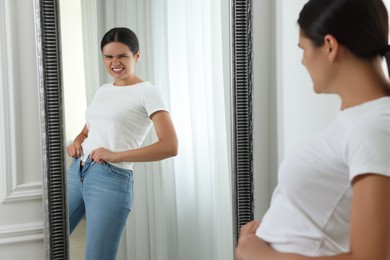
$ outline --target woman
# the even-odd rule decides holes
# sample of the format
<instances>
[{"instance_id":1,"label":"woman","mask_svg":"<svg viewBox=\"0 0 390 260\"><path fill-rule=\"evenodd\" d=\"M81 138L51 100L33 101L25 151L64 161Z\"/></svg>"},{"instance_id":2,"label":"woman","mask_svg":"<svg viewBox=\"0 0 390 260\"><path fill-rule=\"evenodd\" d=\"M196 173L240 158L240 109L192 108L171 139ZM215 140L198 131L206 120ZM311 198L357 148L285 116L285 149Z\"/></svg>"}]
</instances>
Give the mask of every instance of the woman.
<instances>
[{"instance_id":1,"label":"woman","mask_svg":"<svg viewBox=\"0 0 390 260\"><path fill-rule=\"evenodd\" d=\"M284 160L279 170L279 182L274 192L270 206L261 223L253 221L243 226L236 251L238 259L244 260L255 259L289 260L312 259L347 260L390 260L390 86L389 81L381 66L383 56L390 62L390 47L388 43L388 15L382 0L309 0L302 9L298 21L300 28L299 47L303 49L302 63L310 74L316 93L337 94L341 99L341 109L331 124L324 130L293 149Z\"/></svg>"},{"instance_id":2,"label":"woman","mask_svg":"<svg viewBox=\"0 0 390 260\"><path fill-rule=\"evenodd\" d=\"M96 260L100 259L104 260L115 259L122 231L132 206L133 186L133 174L132 170L133 162L142 162L162 160L176 155L178 147L177 137L170 116L166 107L155 87L139 78L134 72L135 66L140 57L138 40L135 34L127 28L113 28L105 34L101 42L101 48L104 66L109 74L114 78L114 82L104 85L99 88L86 112L86 124L74 141L67 149L68 155L75 158L68 172L68 190L70 233L74 230L82 217L86 215L87 227L86 259ZM159 141L148 146L140 147L153 123Z\"/></svg>"}]
</instances>

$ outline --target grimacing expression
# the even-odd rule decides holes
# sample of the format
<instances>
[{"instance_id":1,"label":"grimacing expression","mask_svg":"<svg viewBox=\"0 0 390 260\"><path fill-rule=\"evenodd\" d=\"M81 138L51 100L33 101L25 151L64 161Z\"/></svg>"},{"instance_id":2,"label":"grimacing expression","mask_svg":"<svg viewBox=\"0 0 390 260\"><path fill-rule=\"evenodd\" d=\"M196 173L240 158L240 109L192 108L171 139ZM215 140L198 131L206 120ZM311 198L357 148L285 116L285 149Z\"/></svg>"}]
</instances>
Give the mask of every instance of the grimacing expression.
<instances>
[{"instance_id":1,"label":"grimacing expression","mask_svg":"<svg viewBox=\"0 0 390 260\"><path fill-rule=\"evenodd\" d=\"M135 54L130 50L128 46L120 42L111 42L103 47L102 53L103 57L103 61L106 69L110 75L114 78L116 82L119 81L124 81L134 75L135 64L138 60L140 56L140 52L139 51Z\"/></svg>"}]
</instances>

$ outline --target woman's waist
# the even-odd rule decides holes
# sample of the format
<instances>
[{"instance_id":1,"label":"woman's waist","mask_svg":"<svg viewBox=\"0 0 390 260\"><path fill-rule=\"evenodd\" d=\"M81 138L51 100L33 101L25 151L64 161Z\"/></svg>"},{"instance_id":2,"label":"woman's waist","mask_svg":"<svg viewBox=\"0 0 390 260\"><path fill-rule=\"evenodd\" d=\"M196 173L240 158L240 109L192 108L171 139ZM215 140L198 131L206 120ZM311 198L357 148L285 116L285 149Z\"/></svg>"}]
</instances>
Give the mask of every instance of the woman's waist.
<instances>
[{"instance_id":1,"label":"woman's waist","mask_svg":"<svg viewBox=\"0 0 390 260\"><path fill-rule=\"evenodd\" d=\"M272 214L276 212L268 212L264 217L260 226L256 231L256 235L271 245L276 250L282 252L291 252L311 256L320 256L333 255L349 251L349 231L347 227L345 229L342 227L333 233L328 229L306 216L290 214L291 212Z\"/></svg>"},{"instance_id":2,"label":"woman's waist","mask_svg":"<svg viewBox=\"0 0 390 260\"><path fill-rule=\"evenodd\" d=\"M116 163L106 162L108 163L119 168L120 168L124 169L133 171L133 162L120 162ZM83 153L80 157L80 162L81 166L84 166L87 161L91 159L90 158L89 154L87 154Z\"/></svg>"}]
</instances>

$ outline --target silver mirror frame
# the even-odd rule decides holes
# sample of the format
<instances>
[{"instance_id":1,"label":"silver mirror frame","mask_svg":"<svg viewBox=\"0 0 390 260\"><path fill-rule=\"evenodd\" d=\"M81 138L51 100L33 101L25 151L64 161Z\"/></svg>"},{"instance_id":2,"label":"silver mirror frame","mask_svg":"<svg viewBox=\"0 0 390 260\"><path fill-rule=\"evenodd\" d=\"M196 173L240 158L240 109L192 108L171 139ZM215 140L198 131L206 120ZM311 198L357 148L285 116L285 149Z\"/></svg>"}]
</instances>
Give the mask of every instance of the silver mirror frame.
<instances>
[{"instance_id":1,"label":"silver mirror frame","mask_svg":"<svg viewBox=\"0 0 390 260\"><path fill-rule=\"evenodd\" d=\"M68 229L67 214L65 161L64 144L63 97L61 67L61 58L59 8L59 0L35 0L35 6L37 49L40 97L41 124L43 163L43 193L45 238L44 239L46 259L68 259Z\"/></svg>"},{"instance_id":2,"label":"silver mirror frame","mask_svg":"<svg viewBox=\"0 0 390 260\"><path fill-rule=\"evenodd\" d=\"M40 97L43 164L44 210L45 241L46 259L69 259L69 253L67 199L65 186L66 182L64 138L63 91L61 69L60 25L59 9L59 0L35 0L37 49ZM232 146L232 167L234 238L235 244L238 239L239 230L242 225L253 219L254 215L253 198L253 180L252 95L252 0L231 0L232 46Z\"/></svg>"},{"instance_id":3,"label":"silver mirror frame","mask_svg":"<svg viewBox=\"0 0 390 260\"><path fill-rule=\"evenodd\" d=\"M252 0L233 0L232 3L232 64L232 93L232 100L233 108L232 115L233 160L232 158L233 170L232 174L233 182L233 214L235 243L238 239L241 226L254 219L254 210L253 157L253 129L252 70Z\"/></svg>"}]
</instances>

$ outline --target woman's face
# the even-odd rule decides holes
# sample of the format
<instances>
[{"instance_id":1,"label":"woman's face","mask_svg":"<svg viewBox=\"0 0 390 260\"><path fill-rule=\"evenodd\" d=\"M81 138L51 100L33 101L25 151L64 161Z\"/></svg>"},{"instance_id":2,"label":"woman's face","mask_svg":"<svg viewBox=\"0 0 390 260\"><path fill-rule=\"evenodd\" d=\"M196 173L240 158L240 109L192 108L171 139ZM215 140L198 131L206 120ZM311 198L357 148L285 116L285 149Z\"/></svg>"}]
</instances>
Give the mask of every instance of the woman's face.
<instances>
[{"instance_id":1,"label":"woman's face","mask_svg":"<svg viewBox=\"0 0 390 260\"><path fill-rule=\"evenodd\" d=\"M131 79L134 75L135 64L138 60L140 56L140 52L139 51L134 55L127 45L120 42L111 42L103 47L102 53L103 57L103 61L106 69L111 76L115 79L115 85L127 85L126 81L127 82L131 81Z\"/></svg>"},{"instance_id":2,"label":"woman's face","mask_svg":"<svg viewBox=\"0 0 390 260\"><path fill-rule=\"evenodd\" d=\"M330 69L329 62L327 56L326 46L315 46L314 43L301 32L300 31L299 42L298 46L303 50L303 54L301 62L307 70L312 80L313 84L314 91L317 93L328 93L333 92L329 89L330 79Z\"/></svg>"}]
</instances>

